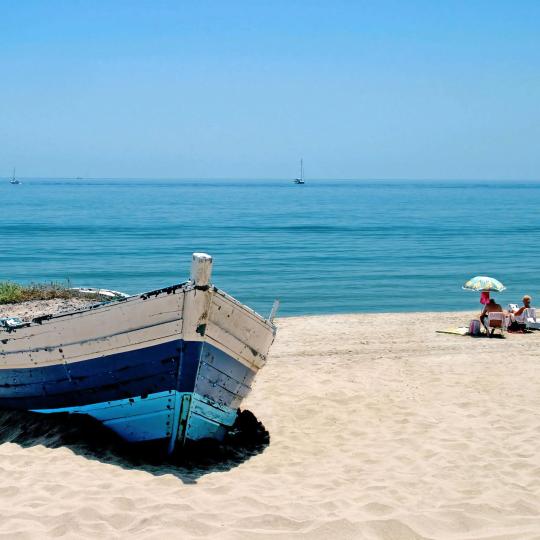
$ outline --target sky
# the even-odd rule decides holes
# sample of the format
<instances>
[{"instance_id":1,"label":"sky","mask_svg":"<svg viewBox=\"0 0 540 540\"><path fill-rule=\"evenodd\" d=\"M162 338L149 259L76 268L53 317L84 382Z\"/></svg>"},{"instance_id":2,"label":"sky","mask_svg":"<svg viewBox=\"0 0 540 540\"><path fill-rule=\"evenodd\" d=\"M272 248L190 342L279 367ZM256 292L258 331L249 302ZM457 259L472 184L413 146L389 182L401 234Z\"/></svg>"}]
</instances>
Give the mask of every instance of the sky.
<instances>
[{"instance_id":1,"label":"sky","mask_svg":"<svg viewBox=\"0 0 540 540\"><path fill-rule=\"evenodd\" d=\"M0 0L0 176L8 176L15 165L21 177L260 178L290 178L297 175L300 156L304 158L306 178L512 179L533 180L540 178L540 31L540 1L373 1L333 0L159 1Z\"/></svg>"}]
</instances>

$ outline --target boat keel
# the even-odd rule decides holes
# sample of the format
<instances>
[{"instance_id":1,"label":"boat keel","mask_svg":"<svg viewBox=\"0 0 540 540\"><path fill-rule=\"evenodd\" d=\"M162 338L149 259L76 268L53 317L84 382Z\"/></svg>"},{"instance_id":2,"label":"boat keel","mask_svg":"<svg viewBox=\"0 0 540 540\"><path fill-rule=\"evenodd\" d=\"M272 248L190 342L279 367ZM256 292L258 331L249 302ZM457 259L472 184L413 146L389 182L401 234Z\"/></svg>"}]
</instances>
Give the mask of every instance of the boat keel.
<instances>
[{"instance_id":1,"label":"boat keel","mask_svg":"<svg viewBox=\"0 0 540 540\"><path fill-rule=\"evenodd\" d=\"M207 438L222 440L237 418L237 410L213 402L193 392L179 392L175 390L169 390L148 395L86 405L51 409L36 409L31 412L47 414L61 413L84 414L91 416L113 431L128 442L144 442L160 440L168 440L168 453L171 454L177 446L182 446L188 440L195 441Z\"/></svg>"}]
</instances>

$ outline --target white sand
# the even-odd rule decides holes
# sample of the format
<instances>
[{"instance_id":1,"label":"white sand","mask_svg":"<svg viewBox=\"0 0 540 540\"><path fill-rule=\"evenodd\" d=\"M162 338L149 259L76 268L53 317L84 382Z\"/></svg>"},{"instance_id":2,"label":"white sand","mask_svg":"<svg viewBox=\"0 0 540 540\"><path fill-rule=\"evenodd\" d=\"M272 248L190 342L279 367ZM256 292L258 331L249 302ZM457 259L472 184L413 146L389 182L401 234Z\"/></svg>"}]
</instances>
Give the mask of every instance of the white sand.
<instances>
[{"instance_id":1,"label":"white sand","mask_svg":"<svg viewBox=\"0 0 540 540\"><path fill-rule=\"evenodd\" d=\"M124 468L81 456L66 448L24 447L11 443L0 444L0 536L7 538L67 537L72 538L120 537L159 538L293 538L299 536L324 539L525 539L540 538L540 352L540 333L508 336L505 340L435 334L435 329L467 324L471 314L361 314L279 319L279 332L267 366L260 373L246 404L270 431L271 442L264 452L227 470L190 473L181 469L150 472Z\"/></svg>"}]
</instances>

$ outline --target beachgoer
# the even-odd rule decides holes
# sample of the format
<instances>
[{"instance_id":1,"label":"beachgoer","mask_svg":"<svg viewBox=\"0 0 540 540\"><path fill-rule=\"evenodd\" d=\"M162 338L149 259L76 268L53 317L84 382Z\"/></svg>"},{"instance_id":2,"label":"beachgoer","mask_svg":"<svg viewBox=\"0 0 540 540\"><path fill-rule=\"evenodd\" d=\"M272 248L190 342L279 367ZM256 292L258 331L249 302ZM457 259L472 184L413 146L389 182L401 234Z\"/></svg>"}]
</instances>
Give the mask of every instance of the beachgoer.
<instances>
[{"instance_id":1,"label":"beachgoer","mask_svg":"<svg viewBox=\"0 0 540 540\"><path fill-rule=\"evenodd\" d=\"M494 298L490 298L489 302L485 306L483 310L480 315L480 322L485 328L489 335L490 331L487 325L486 320L488 317L488 313L493 312L503 312L501 305L497 304ZM493 321L496 322L498 321Z\"/></svg>"},{"instance_id":2,"label":"beachgoer","mask_svg":"<svg viewBox=\"0 0 540 540\"><path fill-rule=\"evenodd\" d=\"M512 312L514 316L521 316L525 310L531 307L531 303L532 299L530 295L525 295L522 300L524 305L520 308Z\"/></svg>"},{"instance_id":3,"label":"beachgoer","mask_svg":"<svg viewBox=\"0 0 540 540\"><path fill-rule=\"evenodd\" d=\"M526 330L526 325L523 320L522 316L526 309L530 308L532 299L529 295L525 295L522 300L523 302L523 306L519 308L512 311L510 315L511 319L510 325L508 327L509 332L522 332Z\"/></svg>"}]
</instances>

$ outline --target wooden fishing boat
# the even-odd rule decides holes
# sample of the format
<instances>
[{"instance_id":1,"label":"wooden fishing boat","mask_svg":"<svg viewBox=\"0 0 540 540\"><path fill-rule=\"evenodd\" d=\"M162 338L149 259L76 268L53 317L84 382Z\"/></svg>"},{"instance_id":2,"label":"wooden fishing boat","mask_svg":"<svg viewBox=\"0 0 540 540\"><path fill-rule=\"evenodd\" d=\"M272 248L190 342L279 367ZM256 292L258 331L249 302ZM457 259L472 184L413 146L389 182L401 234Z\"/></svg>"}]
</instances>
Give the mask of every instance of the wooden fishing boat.
<instances>
[{"instance_id":1,"label":"wooden fishing boat","mask_svg":"<svg viewBox=\"0 0 540 540\"><path fill-rule=\"evenodd\" d=\"M275 303L270 317L265 319L211 284L212 259L209 255L194 253L190 280L185 283L64 314L39 317L27 324L0 328L0 408L52 413L64 412L91 415L129 442L160 441L170 452L187 441L206 438L221 439L235 422L238 408L250 390L258 370L263 367L276 331L272 321L277 307Z\"/></svg>"}]
</instances>

